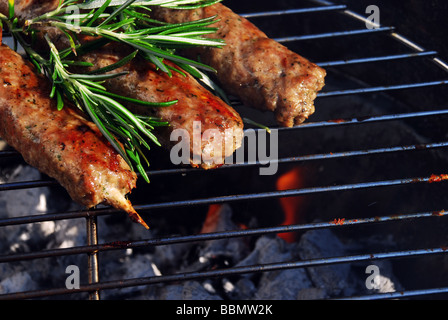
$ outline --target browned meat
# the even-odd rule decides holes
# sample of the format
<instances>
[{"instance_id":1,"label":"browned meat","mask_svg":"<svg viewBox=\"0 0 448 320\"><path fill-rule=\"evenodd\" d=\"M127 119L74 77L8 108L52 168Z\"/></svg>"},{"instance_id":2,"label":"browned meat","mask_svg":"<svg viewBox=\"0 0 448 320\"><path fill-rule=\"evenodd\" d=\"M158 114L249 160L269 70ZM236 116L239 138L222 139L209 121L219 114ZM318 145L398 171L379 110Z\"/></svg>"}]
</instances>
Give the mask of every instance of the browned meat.
<instances>
[{"instance_id":1,"label":"browned meat","mask_svg":"<svg viewBox=\"0 0 448 320\"><path fill-rule=\"evenodd\" d=\"M314 101L318 91L322 89L326 72L321 68L295 53L268 37L248 20L236 14L222 4L216 4L208 7L192 10L178 10L153 7L153 17L172 23L179 23L218 15L219 22L211 25L220 29L209 37L225 39L226 44L222 49L216 48L198 48L186 50L186 54L192 58L200 56L201 61L217 69L217 77L224 88L230 93L240 98L244 104L260 109L274 111L278 124L288 127L299 124L308 118L314 111Z\"/></svg>"},{"instance_id":2,"label":"browned meat","mask_svg":"<svg viewBox=\"0 0 448 320\"><path fill-rule=\"evenodd\" d=\"M15 0L14 7L15 5L15 12L20 18L25 19L30 18L34 16L43 14L57 8L59 0ZM8 0L2 0L0 3L0 12L8 16Z\"/></svg>"},{"instance_id":3,"label":"browned meat","mask_svg":"<svg viewBox=\"0 0 448 320\"><path fill-rule=\"evenodd\" d=\"M50 86L46 80L36 74L33 68L18 54L5 45L0 45L0 136L11 146L21 153L25 161L47 175L56 179L68 192L73 200L89 208L104 202L128 213L133 220L147 226L135 211L130 202L124 197L136 186L136 174L132 172L124 160L103 137L95 125L85 119L71 108L67 107L58 112L54 101L49 98Z\"/></svg>"},{"instance_id":4,"label":"browned meat","mask_svg":"<svg viewBox=\"0 0 448 320\"><path fill-rule=\"evenodd\" d=\"M134 111L152 115L170 123L169 127L161 130L157 135L164 146L168 147L179 142L170 140L171 133L175 130L182 130L190 139L189 161L192 166L208 169L215 168L223 164L225 158L233 154L241 145L244 133L242 119L235 110L202 86L192 77L188 75L185 77L175 71L171 77L161 71L157 70L153 64L141 59L136 59L116 71L125 71L130 72L126 76L106 81L105 86L112 92L145 101L156 102L179 101L170 107L156 108L141 108L134 106L128 106ZM96 68L107 66L118 61L132 51L124 45L111 44L99 50L82 56L82 60L92 62ZM23 20L27 19L37 14L42 14L57 7L59 0L44 1L45 5L41 6L41 0L16 0L16 15ZM60 33L52 29L45 29L46 33L50 34L60 48L65 48L69 43L63 43L64 37L59 37ZM7 13L7 0L0 0L0 12ZM196 132L200 132L201 136L197 138ZM213 131L218 134L209 135ZM58 43L57 39L62 39ZM182 142L187 142L184 138Z\"/></svg>"},{"instance_id":5,"label":"browned meat","mask_svg":"<svg viewBox=\"0 0 448 320\"><path fill-rule=\"evenodd\" d=\"M244 133L242 119L236 111L197 82L194 78L189 75L184 76L177 72L173 72L171 77L162 71L156 69L155 65L142 59L136 58L126 65L114 71L127 71L127 75L106 81L105 86L112 92L145 101L156 102L162 102L178 100L177 104L167 107L146 108L146 107L128 106L136 112L152 115L169 122L169 126L159 131L159 137L163 145L168 146L179 141L170 141L170 135L175 129L183 130L190 140L190 161L191 165L209 169L222 165L225 157L232 155L235 150L241 146ZM114 63L129 54L130 50L122 45L110 44L100 50L81 56L81 60L91 62L98 69ZM213 137L203 134L208 130L214 130L219 134ZM200 133L199 139L195 139Z\"/></svg>"}]
</instances>

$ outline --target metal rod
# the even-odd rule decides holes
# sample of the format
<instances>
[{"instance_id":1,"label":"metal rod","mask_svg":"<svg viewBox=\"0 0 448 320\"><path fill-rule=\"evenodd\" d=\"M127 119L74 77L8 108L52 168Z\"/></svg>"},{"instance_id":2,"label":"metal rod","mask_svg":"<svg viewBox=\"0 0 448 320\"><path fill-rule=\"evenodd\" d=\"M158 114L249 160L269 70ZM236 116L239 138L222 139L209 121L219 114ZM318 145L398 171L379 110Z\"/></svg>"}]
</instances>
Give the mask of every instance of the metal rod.
<instances>
[{"instance_id":1,"label":"metal rod","mask_svg":"<svg viewBox=\"0 0 448 320\"><path fill-rule=\"evenodd\" d=\"M442 109L440 110L432 110L413 112L399 114L395 114L372 116L368 116L352 118L344 119L334 119L325 121L313 122L309 122L303 123L297 126L289 128L285 127L279 128L275 128L279 131L287 131L298 130L308 128L314 128L339 126L346 125L361 124L378 122L403 120L407 119L423 117L448 115L448 109Z\"/></svg>"},{"instance_id":2,"label":"metal rod","mask_svg":"<svg viewBox=\"0 0 448 320\"><path fill-rule=\"evenodd\" d=\"M433 56L438 53L435 51L425 51L427 52L422 52L403 54L383 56L371 57L343 60L325 62L315 63L321 67L328 67L344 65L349 65L362 63L377 62L396 60L403 59L419 57Z\"/></svg>"},{"instance_id":3,"label":"metal rod","mask_svg":"<svg viewBox=\"0 0 448 320\"><path fill-rule=\"evenodd\" d=\"M419 219L436 218L444 217L448 215L448 210L441 210L436 211L408 214L375 217L371 218L363 218L345 219L342 217L336 218L332 221L313 223L291 225L240 230L234 230L183 236L172 236L155 239L110 242L108 243L57 249L44 250L39 252L33 252L0 256L0 263L38 259L59 256L82 254L87 254L122 249L155 246L169 245L192 242L201 242L219 239L258 236L268 234L274 234L323 229L340 228L381 223L393 223Z\"/></svg>"},{"instance_id":4,"label":"metal rod","mask_svg":"<svg viewBox=\"0 0 448 320\"><path fill-rule=\"evenodd\" d=\"M300 189L233 195L191 200L184 200L133 206L137 211L142 210L147 210L160 209L217 204L228 202L236 202L249 200L270 199L285 197L305 195L320 193L342 191L394 186L428 182L432 182L433 178L432 177L409 178L350 184L319 187L313 187ZM4 226L37 222L85 217L89 215L104 215L118 211L112 208L105 209L101 209L86 211L65 212L56 214L46 214L35 216L18 217L14 218L0 219L0 226ZM363 151L354 151L352 152L320 155L308 156L303 157L302 160L310 160L321 159L345 156L358 156L363 154ZM366 152L372 154L386 152L393 152L414 150L418 150L422 147L416 146L401 147L371 150ZM427 145L429 147L445 147L446 143L439 144ZM297 161L296 158L289 161ZM440 181L446 180L442 178Z\"/></svg>"},{"instance_id":5,"label":"metal rod","mask_svg":"<svg viewBox=\"0 0 448 320\"><path fill-rule=\"evenodd\" d=\"M59 185L57 181L53 180L37 180L33 181L26 181L7 183L0 184L0 191L14 190L28 188L48 187L49 186Z\"/></svg>"},{"instance_id":6,"label":"metal rod","mask_svg":"<svg viewBox=\"0 0 448 320\"><path fill-rule=\"evenodd\" d=\"M195 272L189 272L178 274L166 275L151 277L131 279L125 279L114 281L110 281L83 286L78 289L69 289L63 288L38 291L31 291L0 295L0 300L15 299L29 299L44 296L62 295L60 294L87 292L94 290L103 290L130 287L189 280L207 279L217 277L232 276L245 274L310 267L316 267L328 265L356 262L403 258L404 257L414 257L441 254L447 254L447 248L430 248L428 249L422 249L381 253L373 253L338 257L324 258L287 262L235 267L224 269Z\"/></svg>"},{"instance_id":7,"label":"metal rod","mask_svg":"<svg viewBox=\"0 0 448 320\"><path fill-rule=\"evenodd\" d=\"M143 210L161 209L192 206L197 206L230 202L287 197L329 192L364 189L369 188L386 187L428 182L432 182L433 177L424 177L420 178L409 178L350 184L321 187L314 187L299 189L267 192L233 195L191 200L172 201L168 202L143 205L135 205L136 211ZM0 219L0 227L4 226L38 222L85 217L89 215L103 215L115 212L118 210L111 208L86 211L78 211L39 215ZM313 155L291 158L286 158L282 161L286 162L312 160L364 155L369 154L379 154L389 152L409 151L443 147L447 147L447 143L434 143L436 144L406 146L360 151L343 152L331 154ZM440 181L446 180L442 178Z\"/></svg>"},{"instance_id":8,"label":"metal rod","mask_svg":"<svg viewBox=\"0 0 448 320\"><path fill-rule=\"evenodd\" d=\"M311 0L312 2L325 6L334 5L334 3L326 0Z\"/></svg>"},{"instance_id":9,"label":"metal rod","mask_svg":"<svg viewBox=\"0 0 448 320\"><path fill-rule=\"evenodd\" d=\"M299 156L281 158L277 160L273 159L270 163L276 163L281 164L311 161L332 159L356 157L361 156L375 155L409 151L417 151L435 149L448 147L448 142L438 142L440 143L421 144L402 146L390 147L373 149L338 152L332 152L328 153ZM222 170L239 167L262 166L262 164L258 161L250 162L238 163L227 166L224 166L218 169ZM192 173L197 172L195 169L188 169L182 173Z\"/></svg>"},{"instance_id":10,"label":"metal rod","mask_svg":"<svg viewBox=\"0 0 448 320\"><path fill-rule=\"evenodd\" d=\"M400 34L393 32L392 31L389 35L396 40L402 43L417 52L423 52L425 49L419 45ZM350 10L343 10L342 13L372 26L374 30L382 27L378 24L373 24L373 22L369 20L364 16ZM433 58L433 62L441 68L448 72L448 64L444 61L439 58ZM314 2L321 5L326 6L333 6L336 5L332 2L324 0L311 0Z\"/></svg>"},{"instance_id":11,"label":"metal rod","mask_svg":"<svg viewBox=\"0 0 448 320\"><path fill-rule=\"evenodd\" d=\"M5 226L19 225L23 224L36 223L48 221L54 221L70 219L83 218L87 217L90 213L85 210L81 210L77 211L73 211L50 214L35 215L29 216L17 217L2 219L0 219L0 227ZM106 214L108 213L117 212L113 209L110 208L106 209L97 209Z\"/></svg>"},{"instance_id":12,"label":"metal rod","mask_svg":"<svg viewBox=\"0 0 448 320\"><path fill-rule=\"evenodd\" d=\"M434 288L415 290L410 290L394 292L385 293L381 293L368 295L348 297L343 298L339 299L332 299L335 300L367 300L396 299L412 297L420 296L424 296L448 293L448 287L444 287L440 288Z\"/></svg>"},{"instance_id":13,"label":"metal rod","mask_svg":"<svg viewBox=\"0 0 448 320\"><path fill-rule=\"evenodd\" d=\"M419 45L412 41L402 35L392 31L389 35L396 40L409 47L417 52L423 52L425 49ZM364 16L350 10L344 10L343 13L351 17L370 25L375 29L381 28L381 25L375 24ZM439 58L433 58L433 62L441 68L448 72L448 64L444 61ZM316 3L326 6L333 6L334 3L324 0L312 0Z\"/></svg>"},{"instance_id":14,"label":"metal rod","mask_svg":"<svg viewBox=\"0 0 448 320\"><path fill-rule=\"evenodd\" d=\"M13 150L11 151L7 150L9 151L0 151L0 157L8 157L20 155L17 151Z\"/></svg>"},{"instance_id":15,"label":"metal rod","mask_svg":"<svg viewBox=\"0 0 448 320\"><path fill-rule=\"evenodd\" d=\"M205 199L187 200L176 201L135 206L136 210L149 210L171 208L217 204L229 202L235 202L251 200L268 199L273 199L282 197L286 197L306 195L330 192L349 191L382 187L388 187L412 184L421 183L427 183L431 181L432 177L422 177L418 178L410 178L359 183L318 187L314 187L299 189L287 190L235 195L214 197Z\"/></svg>"},{"instance_id":16,"label":"metal rod","mask_svg":"<svg viewBox=\"0 0 448 320\"><path fill-rule=\"evenodd\" d=\"M348 36L368 34L382 32L386 32L393 31L395 27L380 27L382 28L370 29L361 29L344 31L334 32L315 34L295 36L284 37L276 38L272 38L278 42L283 43L295 41L310 40L326 38L331 38L335 37Z\"/></svg>"},{"instance_id":17,"label":"metal rod","mask_svg":"<svg viewBox=\"0 0 448 320\"><path fill-rule=\"evenodd\" d=\"M325 121L313 122L306 122L293 127L276 127L275 129L279 131L287 131L298 130L306 128L315 128L332 126L336 126L374 122L399 120L422 117L444 115L448 114L448 109L443 109L439 110L431 110L398 114L371 116L366 116L344 119L334 119ZM32 181L15 183L8 183L0 184L0 191L10 190L15 188L20 189L24 188L24 183L27 189L29 187L45 187L59 184L55 180L42 181L38 180L39 184L35 185L36 181ZM186 168L178 168L174 169L167 169L153 170L146 173L151 176L174 174L182 174L200 171L201 170ZM12 156L21 156L17 151L0 151L0 157L5 156L5 157ZM258 131L265 129L257 129L250 129ZM228 166L218 168L216 169L227 168Z\"/></svg>"},{"instance_id":18,"label":"metal rod","mask_svg":"<svg viewBox=\"0 0 448 320\"><path fill-rule=\"evenodd\" d=\"M97 251L92 251L88 253L88 282L90 285L95 284L99 282L99 274L98 255ZM94 246L98 245L97 216L86 216L86 224L87 242L88 246ZM89 300L99 300L100 298L99 290L94 290L89 293Z\"/></svg>"},{"instance_id":19,"label":"metal rod","mask_svg":"<svg viewBox=\"0 0 448 320\"><path fill-rule=\"evenodd\" d=\"M446 147L448 142L438 142L440 143L421 144L374 149L343 152L333 152L322 154L318 154L290 157L270 160L274 163L287 163L314 160L331 159L356 156L405 151L424 150ZM292 128L279 128L279 131L331 126L354 124L368 122L372 122L394 120L399 120L409 118L434 115L439 115L448 114L448 110L438 110L434 111L428 111L406 114L402 114L378 116L374 116L363 119L358 118L354 119L344 119L302 124L302 125ZM37 180L33 181L8 183L0 184L0 191L5 191L19 189L34 188L55 185L59 185L56 180L43 181ZM163 176L171 174L177 174L198 173L203 171L193 168L180 168L176 169L155 170L147 173L151 176ZM258 161L254 162L236 163L235 164L223 166L219 168L215 169L215 171L239 167L256 166L263 165ZM0 227L6 224L0 218ZM41 221L32 221L36 223ZM23 216L18 219L21 220Z\"/></svg>"},{"instance_id":20,"label":"metal rod","mask_svg":"<svg viewBox=\"0 0 448 320\"><path fill-rule=\"evenodd\" d=\"M331 11L347 9L345 5L332 5L334 6L314 7L309 8L291 9L274 11L258 12L248 13L244 13L238 14L241 16L245 18L265 17L282 15L294 14L309 13L327 11Z\"/></svg>"},{"instance_id":21,"label":"metal rod","mask_svg":"<svg viewBox=\"0 0 448 320\"><path fill-rule=\"evenodd\" d=\"M432 86L445 85L448 83L448 80L442 80L438 81L435 81L416 83L396 85L387 86L383 86L364 88L341 90L325 92L318 93L318 97L322 98L323 97L329 97L345 95L366 93L381 92L396 90L400 90L416 88Z\"/></svg>"}]
</instances>

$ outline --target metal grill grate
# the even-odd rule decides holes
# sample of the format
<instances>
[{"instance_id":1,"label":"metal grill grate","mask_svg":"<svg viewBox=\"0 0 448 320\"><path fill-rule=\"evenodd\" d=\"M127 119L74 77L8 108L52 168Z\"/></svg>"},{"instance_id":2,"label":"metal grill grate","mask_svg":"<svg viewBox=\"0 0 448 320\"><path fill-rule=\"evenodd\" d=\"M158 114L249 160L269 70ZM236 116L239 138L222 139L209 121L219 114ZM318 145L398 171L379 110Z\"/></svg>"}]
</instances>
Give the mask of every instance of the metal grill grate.
<instances>
[{"instance_id":1,"label":"metal grill grate","mask_svg":"<svg viewBox=\"0 0 448 320\"><path fill-rule=\"evenodd\" d=\"M381 212L371 217L346 218L343 224L334 223L335 215L327 221L283 226L272 226L223 232L174 236L163 235L154 239L117 241L98 243L99 217L113 215L116 211L109 208L100 208L88 211L82 210L15 217L0 220L0 227L30 224L57 220L86 219L87 244L82 246L48 249L22 253L0 255L0 263L4 264L27 260L83 254L87 255L89 282L78 289L55 288L5 294L0 295L0 299L36 298L88 292L91 299L99 299L101 290L130 287L250 273L368 261L410 258L424 258L437 255L446 255L445 244L423 248L411 248L327 258L212 270L200 272L190 272L146 278L100 281L101 271L98 262L98 256L105 251L153 247L228 238L245 237L320 229L347 229L384 224L392 225L408 221L418 224L421 220L445 219L447 206L445 197L440 203L431 204L439 207L405 214L394 212ZM379 26L372 29L365 28L366 18L351 11L344 5L337 5L328 1L299 1L296 8L248 13L242 15L268 26L274 18L291 19L311 14L313 19L323 14L344 19L354 26L349 30L274 36L276 40L294 48L304 42L311 43L339 38L345 40L356 37L364 39L377 36L391 40L400 47L399 51L386 54L354 56L319 62L320 66L328 68L329 74L344 73L346 67L356 67L374 64L377 69L387 68L388 64L420 59L430 63L434 69L422 81L410 81L406 79L394 84L370 84L359 82L360 86L355 88L329 83L329 90L318 94L316 117L304 124L294 128L279 128L279 134L287 136L313 130L318 133L349 127L359 131L366 130L370 124L387 124L399 121L430 121L448 115L448 109L438 106L435 98L433 108L409 110L398 109L386 114L356 114L356 110L346 118L320 119L320 108L328 108L334 99L377 94L408 92L414 90L431 90L446 86L448 79L448 66L437 57L437 52L426 50L395 32L394 27ZM403 188L407 186L424 185L434 181L434 176L429 172L420 176L393 177L389 179L371 180L358 182L346 181L329 183L323 186L312 186L285 191L271 190L244 193L219 195L202 198L173 200L138 204L134 207L140 212L178 208L207 206L212 204L245 202L296 196L307 196L346 192L356 198L356 190L386 189L392 187ZM434 141L423 142L343 150L330 151L331 145L327 145L324 152L302 154L303 150L294 150L297 154L290 156L283 156L278 159L278 165L313 163L325 161L338 161L349 164L350 159L363 159L369 157L382 157L392 154L399 154L406 158L418 153L443 152L448 146L448 141ZM349 297L353 299L369 299L398 298L448 293L448 287L442 286L391 293ZM194 175L201 177L211 173L189 168L163 168L150 171L149 176L153 179L175 176ZM55 181L49 179L0 184L0 192L23 189L58 186ZM219 173L239 169L259 167L261 162L247 162L240 164L227 165L215 171ZM15 151L0 151L0 159L20 158ZM434 183L440 188L446 188L445 182ZM313 54L303 54L313 60ZM238 101L234 101L234 106L239 107Z\"/></svg>"}]
</instances>

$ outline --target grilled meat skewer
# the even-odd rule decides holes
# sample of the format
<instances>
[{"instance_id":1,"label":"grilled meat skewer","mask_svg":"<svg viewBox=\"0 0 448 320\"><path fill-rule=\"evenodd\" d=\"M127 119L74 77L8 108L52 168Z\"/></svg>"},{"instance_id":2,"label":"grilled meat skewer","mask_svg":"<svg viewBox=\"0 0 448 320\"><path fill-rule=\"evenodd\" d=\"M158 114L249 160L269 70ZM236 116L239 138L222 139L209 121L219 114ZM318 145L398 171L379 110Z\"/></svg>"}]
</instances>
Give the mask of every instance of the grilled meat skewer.
<instances>
[{"instance_id":1,"label":"grilled meat skewer","mask_svg":"<svg viewBox=\"0 0 448 320\"><path fill-rule=\"evenodd\" d=\"M191 58L200 57L201 61L211 66L217 70L217 77L222 86L230 93L240 98L243 103L249 106L264 110L273 111L279 125L289 127L302 123L314 112L314 101L318 92L324 85L325 70L271 39L248 20L238 15L222 4L218 3L207 7L190 10L180 10L157 7L152 8L152 14L154 18L170 23L179 23L196 20L217 15L219 21L210 27L218 27L218 32L207 37L225 39L226 45L222 48L199 47L185 50L185 54Z\"/></svg>"},{"instance_id":2,"label":"grilled meat skewer","mask_svg":"<svg viewBox=\"0 0 448 320\"><path fill-rule=\"evenodd\" d=\"M128 213L132 220L148 227L125 197L136 185L136 175L129 167L122 157L117 153L92 122L88 121L72 108L64 107L61 111L57 110L56 102L49 97L51 88L47 80L35 73L35 69L18 54L5 45L0 45L0 136L11 146L21 153L25 161L47 175L56 179L67 191L73 200L89 208L104 202Z\"/></svg>"},{"instance_id":3,"label":"grilled meat skewer","mask_svg":"<svg viewBox=\"0 0 448 320\"><path fill-rule=\"evenodd\" d=\"M169 127L160 127L156 133L163 146L169 147L180 142L169 139L175 130L183 130L182 138L189 138L181 143L189 142L189 161L192 166L207 169L213 169L223 164L225 158L233 154L241 145L244 133L242 119L236 111L222 100L203 87L189 74L184 75L173 71L171 76L164 72L157 69L155 65L137 56L129 63L113 71L116 72L128 72L124 76L107 80L104 84L108 91L140 100L152 102L163 102L177 100L178 102L168 107L159 107L151 108L132 105L127 105L133 112L140 114L151 115L169 123ZM92 63L95 67L89 68L89 70L106 67L124 58L131 50L123 45L115 43L111 43L102 48L83 55L79 59L83 61ZM210 138L204 133L208 130L214 130L220 134Z\"/></svg>"},{"instance_id":4,"label":"grilled meat skewer","mask_svg":"<svg viewBox=\"0 0 448 320\"><path fill-rule=\"evenodd\" d=\"M162 71L157 69L155 65L143 59L136 58L113 72L129 72L124 76L108 80L103 84L110 92L149 102L164 102L178 100L176 104L166 107L151 108L128 105L129 109L134 112L156 117L163 121L169 122L169 127L164 128L155 133L165 147L172 146L179 141L171 141L171 133L175 130L181 130L189 140L181 142L189 142L189 161L192 166L210 169L218 167L224 163L224 159L229 156L241 146L244 134L243 129L243 122L238 113L221 99L202 86L191 75L184 76L177 72L173 72L171 77ZM82 55L79 60L91 62L95 67L76 71L80 72L105 67L117 62L131 53L131 49L123 44L111 43L104 47ZM47 12L57 7L59 0L46 1L44 6L40 6L40 1L16 0L15 13L22 21ZM70 46L66 38L61 32L54 28L43 28L41 34L47 33L60 50ZM7 13L7 1L0 0L0 12ZM211 129L220 135L209 135L203 134Z\"/></svg>"}]
</instances>

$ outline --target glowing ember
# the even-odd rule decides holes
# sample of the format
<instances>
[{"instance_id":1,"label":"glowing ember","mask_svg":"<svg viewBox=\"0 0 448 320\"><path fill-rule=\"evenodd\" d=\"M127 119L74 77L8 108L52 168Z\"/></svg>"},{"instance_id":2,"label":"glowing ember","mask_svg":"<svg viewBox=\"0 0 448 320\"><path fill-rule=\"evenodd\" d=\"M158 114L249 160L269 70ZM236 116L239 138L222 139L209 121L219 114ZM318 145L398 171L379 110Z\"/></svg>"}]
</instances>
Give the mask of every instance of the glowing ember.
<instances>
[{"instance_id":1,"label":"glowing ember","mask_svg":"<svg viewBox=\"0 0 448 320\"><path fill-rule=\"evenodd\" d=\"M338 225L343 225L345 222L345 218L336 218L338 219L334 219L332 223Z\"/></svg>"},{"instance_id":2,"label":"glowing ember","mask_svg":"<svg viewBox=\"0 0 448 320\"><path fill-rule=\"evenodd\" d=\"M433 176L432 174L428 181L429 183L438 182L445 180L448 180L448 174L444 174L438 175L433 174Z\"/></svg>"}]
</instances>

